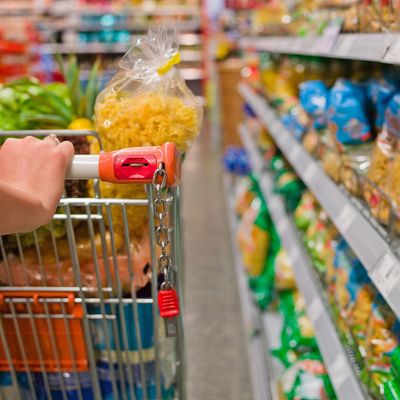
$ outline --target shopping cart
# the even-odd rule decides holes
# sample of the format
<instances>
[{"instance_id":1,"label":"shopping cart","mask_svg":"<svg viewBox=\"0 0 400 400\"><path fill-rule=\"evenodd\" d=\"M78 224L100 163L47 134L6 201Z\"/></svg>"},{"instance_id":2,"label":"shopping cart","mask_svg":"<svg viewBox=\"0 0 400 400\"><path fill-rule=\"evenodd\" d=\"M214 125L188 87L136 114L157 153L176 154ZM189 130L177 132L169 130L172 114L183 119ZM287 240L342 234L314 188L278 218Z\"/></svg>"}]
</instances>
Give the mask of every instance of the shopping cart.
<instances>
[{"instance_id":1,"label":"shopping cart","mask_svg":"<svg viewBox=\"0 0 400 400\"><path fill-rule=\"evenodd\" d=\"M75 156L67 173L67 179L79 179L90 185L93 196L86 198L63 197L56 214L50 224L31 233L0 236L0 399L80 399L138 399L185 399L184 376L184 347L181 311L176 317L176 303L167 296L176 288L177 295L182 299L179 193L179 157L174 144L168 143L159 147L125 149L117 152ZM151 267L151 282L143 289L137 290L135 256L137 244L131 237L131 216L137 212L147 214L151 260L145 271ZM144 198L101 198L99 179L114 183L143 184L146 190ZM0 132L0 136L22 137L28 135L40 137L53 134L71 139L85 137L101 142L95 131L26 131ZM162 311L167 317L165 326L159 314L158 301L164 302Z\"/></svg>"}]
</instances>

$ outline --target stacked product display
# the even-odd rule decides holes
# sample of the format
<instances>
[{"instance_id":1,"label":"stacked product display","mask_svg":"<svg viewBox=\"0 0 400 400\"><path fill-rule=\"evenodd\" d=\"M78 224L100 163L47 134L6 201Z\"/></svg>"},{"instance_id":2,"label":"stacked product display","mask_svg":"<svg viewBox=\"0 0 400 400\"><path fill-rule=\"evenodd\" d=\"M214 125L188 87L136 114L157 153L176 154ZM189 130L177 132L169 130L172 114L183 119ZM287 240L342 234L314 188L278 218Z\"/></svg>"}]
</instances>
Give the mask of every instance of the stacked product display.
<instances>
[{"instance_id":1,"label":"stacked product display","mask_svg":"<svg viewBox=\"0 0 400 400\"><path fill-rule=\"evenodd\" d=\"M80 0L51 0L43 2L32 1L0 4L0 16L4 21L0 35L1 44L4 40L4 51L0 60L0 67L5 64L0 71L0 80L3 81L28 74L34 75L46 82L50 82L59 77L55 54L77 54L82 68L80 75L82 81L88 81L91 66L100 54L102 58L102 86L118 71L118 62L120 58L138 38L143 37L147 30L153 25L173 20L180 29L179 41L183 50L181 55L185 79L198 82L203 76L201 57L202 52L201 35L200 4L196 1L169 2L146 0L141 1L119 0L92 1ZM6 57L7 52L11 55Z\"/></svg>"},{"instance_id":2,"label":"stacked product display","mask_svg":"<svg viewBox=\"0 0 400 400\"><path fill-rule=\"evenodd\" d=\"M398 2L250 2L246 8L240 1L227 4L234 12L223 17L220 22L240 36L236 53L231 51L230 56L240 56L247 65L243 68L238 88L244 102L243 109L244 122L237 127L252 174L264 198L268 217L256 219L256 225L267 232L250 238L248 229L246 247L241 241L239 248L261 251L268 260L273 236L278 234L294 271L294 280L305 301L305 309L314 327L316 339L337 399L397 399L400 395L397 363L399 348L399 329L398 278L400 274L399 243L398 151L400 83L396 63L395 50L398 39ZM249 275L249 287L260 309L261 321L274 305L276 288L272 272L265 268L259 285L254 284L254 268L260 260L246 256L242 261ZM260 245L263 235L269 239L267 249ZM274 395L260 394L260 398L271 399ZM268 336L270 329L265 324L264 335ZM301 399L320 398L306 394ZM265 380L274 385L269 375ZM288 399L291 392L284 391Z\"/></svg>"},{"instance_id":3,"label":"stacked product display","mask_svg":"<svg viewBox=\"0 0 400 400\"><path fill-rule=\"evenodd\" d=\"M327 25L334 23L341 27L342 32L393 32L399 30L399 17L400 7L397 0L390 1L376 0L369 1L337 0L311 0L307 1L294 1L290 2L282 1L252 1L229 1L227 6L237 12L237 24L242 34L287 35L300 36L321 34Z\"/></svg>"}]
</instances>

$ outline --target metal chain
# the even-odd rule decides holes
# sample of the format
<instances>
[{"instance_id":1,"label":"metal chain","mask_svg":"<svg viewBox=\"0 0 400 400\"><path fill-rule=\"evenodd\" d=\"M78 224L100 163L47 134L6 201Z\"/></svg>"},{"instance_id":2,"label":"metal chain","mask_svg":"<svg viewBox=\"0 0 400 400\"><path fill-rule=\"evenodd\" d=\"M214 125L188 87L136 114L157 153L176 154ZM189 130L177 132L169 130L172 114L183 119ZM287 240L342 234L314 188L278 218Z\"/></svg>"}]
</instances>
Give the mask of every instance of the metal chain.
<instances>
[{"instance_id":1,"label":"metal chain","mask_svg":"<svg viewBox=\"0 0 400 400\"><path fill-rule=\"evenodd\" d=\"M171 240L170 235L170 231L167 225L168 212L167 195L165 190L166 186L167 176L164 164L160 163L153 176L152 185L154 195L153 204L155 232L155 237L157 245L161 248L161 254L158 259L158 268L164 277L163 288L172 287L169 277L170 270L172 265L172 260L170 254L166 251Z\"/></svg>"}]
</instances>

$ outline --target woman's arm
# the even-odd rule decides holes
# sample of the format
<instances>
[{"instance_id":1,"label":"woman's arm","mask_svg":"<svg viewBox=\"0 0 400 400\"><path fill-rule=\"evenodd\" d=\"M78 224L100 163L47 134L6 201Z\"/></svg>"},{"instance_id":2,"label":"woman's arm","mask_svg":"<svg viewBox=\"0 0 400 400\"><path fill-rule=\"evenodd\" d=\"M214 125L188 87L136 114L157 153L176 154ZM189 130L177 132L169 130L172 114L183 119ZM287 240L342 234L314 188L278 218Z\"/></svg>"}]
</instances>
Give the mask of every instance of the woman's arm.
<instances>
[{"instance_id":1,"label":"woman's arm","mask_svg":"<svg viewBox=\"0 0 400 400\"><path fill-rule=\"evenodd\" d=\"M66 170L74 152L72 144L66 141L61 143L54 137L50 136L42 140L31 137L27 137L23 139L7 139L0 150L0 235L18 232L28 232L50 221L55 212L63 190Z\"/></svg>"}]
</instances>

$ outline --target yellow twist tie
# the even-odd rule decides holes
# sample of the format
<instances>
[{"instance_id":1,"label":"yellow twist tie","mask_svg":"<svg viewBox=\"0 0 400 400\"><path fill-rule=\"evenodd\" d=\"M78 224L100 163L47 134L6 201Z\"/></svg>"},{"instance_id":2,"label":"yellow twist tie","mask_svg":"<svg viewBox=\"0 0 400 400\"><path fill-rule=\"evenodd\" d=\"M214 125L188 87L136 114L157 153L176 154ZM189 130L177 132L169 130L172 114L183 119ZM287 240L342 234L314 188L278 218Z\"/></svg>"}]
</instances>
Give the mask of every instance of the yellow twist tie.
<instances>
[{"instance_id":1,"label":"yellow twist tie","mask_svg":"<svg viewBox=\"0 0 400 400\"><path fill-rule=\"evenodd\" d=\"M180 52L177 52L163 65L158 68L157 71L159 75L163 75L170 71L171 68L175 65L180 63L181 61L181 57Z\"/></svg>"}]
</instances>

